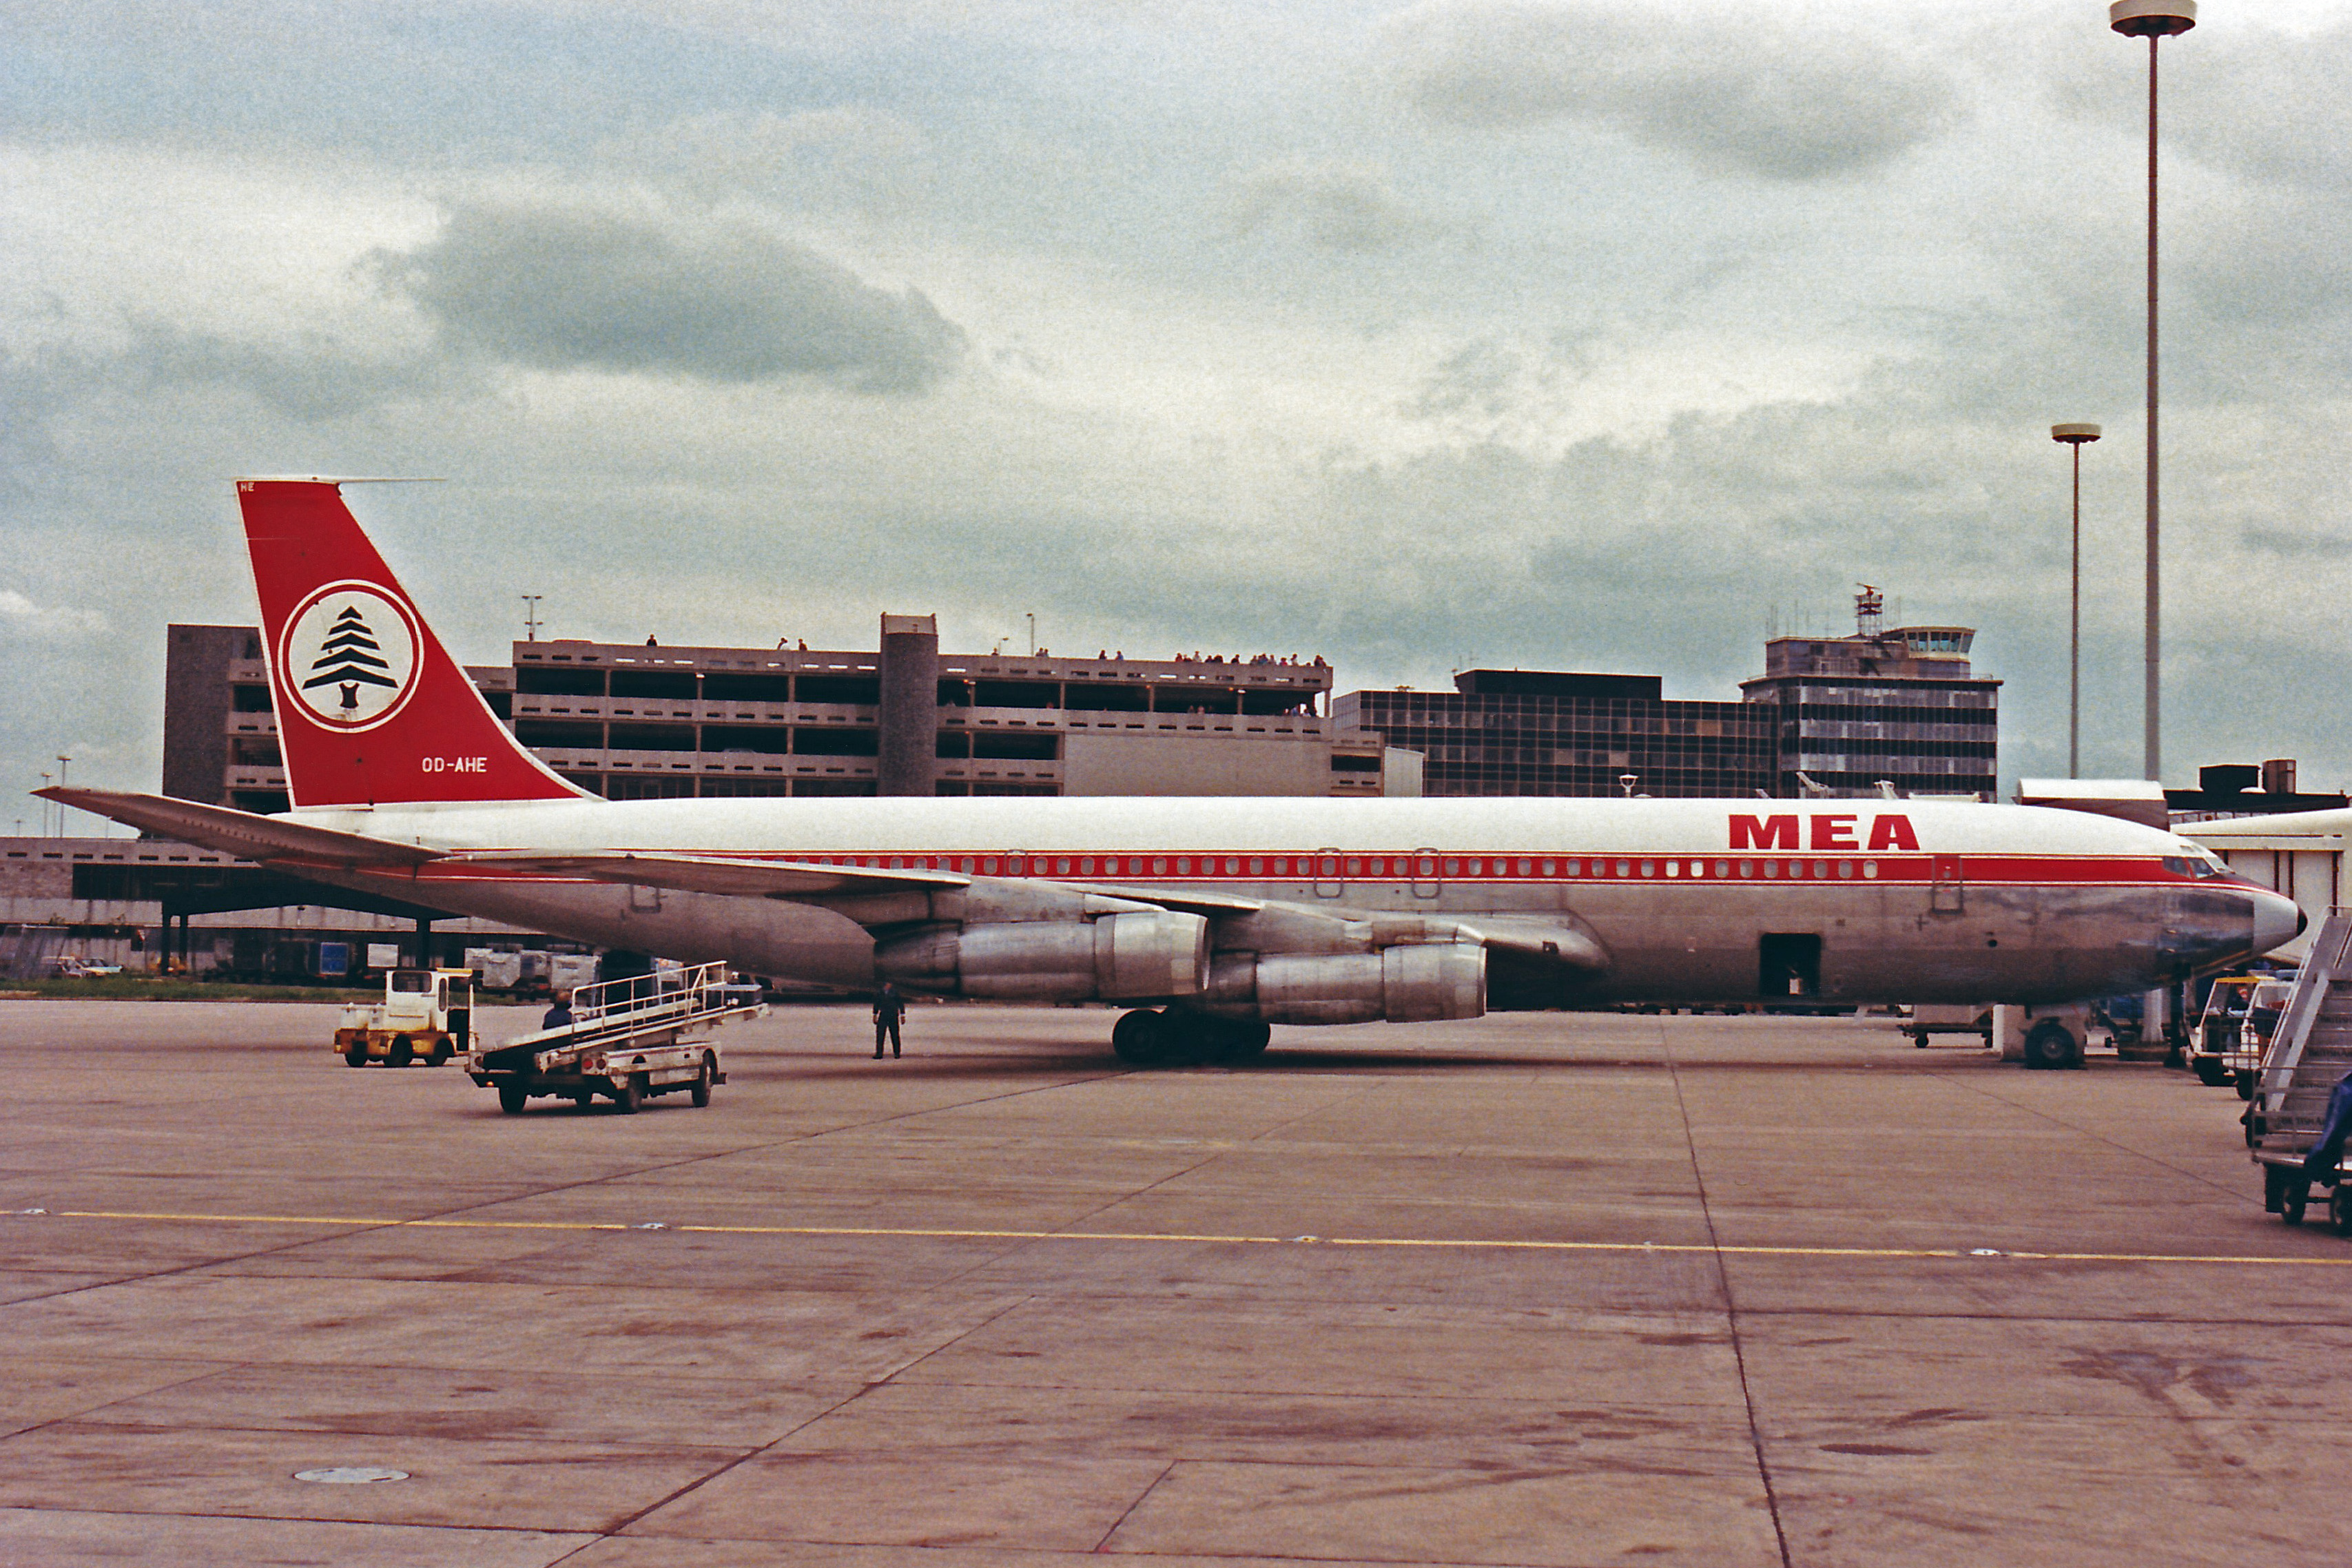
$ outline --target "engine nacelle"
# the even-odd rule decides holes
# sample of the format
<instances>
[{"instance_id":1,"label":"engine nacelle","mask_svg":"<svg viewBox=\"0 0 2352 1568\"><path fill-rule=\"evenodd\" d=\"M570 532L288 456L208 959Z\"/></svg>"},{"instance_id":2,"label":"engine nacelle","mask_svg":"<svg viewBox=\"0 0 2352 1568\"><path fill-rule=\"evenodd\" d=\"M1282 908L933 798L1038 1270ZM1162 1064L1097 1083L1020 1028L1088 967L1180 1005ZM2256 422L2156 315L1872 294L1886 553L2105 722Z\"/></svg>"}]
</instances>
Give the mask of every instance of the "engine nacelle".
<instances>
[{"instance_id":1,"label":"engine nacelle","mask_svg":"<svg viewBox=\"0 0 2352 1568\"><path fill-rule=\"evenodd\" d=\"M1114 914L1090 921L1033 921L987 923L929 930L877 945L873 958L877 977L924 991L945 992L978 999L1016 1001L1149 1000L1196 995L1207 984L1208 921L1199 915L1155 910Z\"/></svg>"},{"instance_id":2,"label":"engine nacelle","mask_svg":"<svg viewBox=\"0 0 2352 1568\"><path fill-rule=\"evenodd\" d=\"M1466 942L1392 946L1375 952L1328 954L1225 954L1217 958L1202 1010L1223 1016L1246 1018L1269 1024L1330 1025L1374 1021L1407 1022L1476 1018L1486 1012L1486 952L1482 945Z\"/></svg>"}]
</instances>

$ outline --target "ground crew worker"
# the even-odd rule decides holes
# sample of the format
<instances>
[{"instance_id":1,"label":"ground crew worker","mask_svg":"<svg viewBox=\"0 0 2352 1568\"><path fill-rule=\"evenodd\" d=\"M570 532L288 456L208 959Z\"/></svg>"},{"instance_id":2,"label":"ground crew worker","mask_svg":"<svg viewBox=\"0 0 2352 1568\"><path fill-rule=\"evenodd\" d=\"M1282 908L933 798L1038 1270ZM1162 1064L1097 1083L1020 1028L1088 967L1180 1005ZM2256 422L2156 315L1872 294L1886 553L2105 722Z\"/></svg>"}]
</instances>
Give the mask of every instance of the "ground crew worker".
<instances>
[{"instance_id":1,"label":"ground crew worker","mask_svg":"<svg viewBox=\"0 0 2352 1568\"><path fill-rule=\"evenodd\" d=\"M569 992L558 993L542 1019L541 1029L551 1029L573 1025L574 1019L570 1005L571 995Z\"/></svg>"},{"instance_id":2,"label":"ground crew worker","mask_svg":"<svg viewBox=\"0 0 2352 1568\"><path fill-rule=\"evenodd\" d=\"M2337 1164L2343 1153L2348 1132L2352 1134L2352 1074L2346 1075L2333 1089L2319 1141L2307 1154L2304 1168L2308 1180L2332 1186L2337 1184Z\"/></svg>"},{"instance_id":3,"label":"ground crew worker","mask_svg":"<svg viewBox=\"0 0 2352 1568\"><path fill-rule=\"evenodd\" d=\"M887 1034L894 1059L900 1055L900 1027L905 1007L904 1000L892 984L886 982L873 998L872 1016L875 1030L875 1059L882 1059L884 1040Z\"/></svg>"}]
</instances>

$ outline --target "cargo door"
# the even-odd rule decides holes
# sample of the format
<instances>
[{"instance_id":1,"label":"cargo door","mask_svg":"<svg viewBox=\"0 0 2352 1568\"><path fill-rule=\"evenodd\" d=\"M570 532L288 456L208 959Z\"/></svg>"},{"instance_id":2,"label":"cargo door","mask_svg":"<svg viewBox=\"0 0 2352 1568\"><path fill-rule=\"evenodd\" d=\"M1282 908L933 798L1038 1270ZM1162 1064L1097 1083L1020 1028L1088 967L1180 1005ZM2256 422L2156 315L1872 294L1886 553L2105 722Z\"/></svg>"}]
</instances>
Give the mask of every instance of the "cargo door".
<instances>
[{"instance_id":1,"label":"cargo door","mask_svg":"<svg viewBox=\"0 0 2352 1568\"><path fill-rule=\"evenodd\" d=\"M1819 933L1764 933L1759 940L1759 993L1767 1003L1784 998L1808 998L1819 995L1822 939Z\"/></svg>"}]
</instances>

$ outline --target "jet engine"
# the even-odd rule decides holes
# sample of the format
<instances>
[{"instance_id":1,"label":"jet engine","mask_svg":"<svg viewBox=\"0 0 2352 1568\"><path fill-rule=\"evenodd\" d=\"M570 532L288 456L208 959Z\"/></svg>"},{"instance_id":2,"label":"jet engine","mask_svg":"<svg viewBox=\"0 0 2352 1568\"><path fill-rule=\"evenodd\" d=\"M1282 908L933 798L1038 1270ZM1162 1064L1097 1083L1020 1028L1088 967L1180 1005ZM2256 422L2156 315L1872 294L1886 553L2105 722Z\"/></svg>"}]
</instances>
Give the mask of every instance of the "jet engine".
<instances>
[{"instance_id":1,"label":"jet engine","mask_svg":"<svg viewBox=\"0 0 2352 1568\"><path fill-rule=\"evenodd\" d=\"M1329 954L1218 954L1207 990L1194 1008L1215 1016L1272 1024L1331 1025L1373 1021L1405 1022L1475 1018L1486 1012L1486 952L1482 944L1459 942L1393 946L1372 952Z\"/></svg>"},{"instance_id":2,"label":"jet engine","mask_svg":"<svg viewBox=\"0 0 2352 1568\"><path fill-rule=\"evenodd\" d=\"M1208 921L1198 914L1151 910L1112 914L1088 921L1019 921L931 928L878 942L873 954L876 975L916 990L950 993L978 999L1014 1001L1141 1000L1195 996L1202 990L1208 974Z\"/></svg>"}]
</instances>

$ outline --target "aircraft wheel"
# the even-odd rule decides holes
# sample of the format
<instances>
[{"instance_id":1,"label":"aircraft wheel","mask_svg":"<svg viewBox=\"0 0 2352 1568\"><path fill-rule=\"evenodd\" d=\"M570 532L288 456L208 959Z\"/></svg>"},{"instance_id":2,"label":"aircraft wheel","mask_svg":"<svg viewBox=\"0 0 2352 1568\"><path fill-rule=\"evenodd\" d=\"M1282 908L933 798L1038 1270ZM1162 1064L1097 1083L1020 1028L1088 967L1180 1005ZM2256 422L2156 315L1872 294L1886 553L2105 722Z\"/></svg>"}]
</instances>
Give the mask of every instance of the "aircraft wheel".
<instances>
[{"instance_id":1,"label":"aircraft wheel","mask_svg":"<svg viewBox=\"0 0 2352 1568\"><path fill-rule=\"evenodd\" d=\"M388 1050L386 1059L386 1066L396 1068L405 1068L411 1063L414 1054L413 1041L404 1035L394 1037Z\"/></svg>"},{"instance_id":2,"label":"aircraft wheel","mask_svg":"<svg viewBox=\"0 0 2352 1568\"><path fill-rule=\"evenodd\" d=\"M1115 1053L1124 1062L1138 1068L1151 1068L1168 1065L1170 1028L1168 1016L1157 1010L1139 1009L1124 1014L1114 1026L1110 1041Z\"/></svg>"},{"instance_id":3,"label":"aircraft wheel","mask_svg":"<svg viewBox=\"0 0 2352 1568\"><path fill-rule=\"evenodd\" d=\"M616 1080L614 1097L618 1112L625 1115L635 1115L641 1108L645 1096L644 1079L641 1075L629 1075Z\"/></svg>"},{"instance_id":4,"label":"aircraft wheel","mask_svg":"<svg viewBox=\"0 0 2352 1568\"><path fill-rule=\"evenodd\" d=\"M367 1050L363 1044L356 1044L347 1048L343 1054L343 1058L348 1068L364 1068L368 1059Z\"/></svg>"},{"instance_id":5,"label":"aircraft wheel","mask_svg":"<svg viewBox=\"0 0 2352 1568\"><path fill-rule=\"evenodd\" d=\"M1262 1023L1204 1017L1197 1020L1206 1046L1205 1059L1227 1063L1237 1063L1251 1060L1263 1054L1270 1039L1270 1026Z\"/></svg>"},{"instance_id":6,"label":"aircraft wheel","mask_svg":"<svg viewBox=\"0 0 2352 1568\"><path fill-rule=\"evenodd\" d=\"M711 1100L712 1082L715 1073L713 1058L707 1053L701 1062L698 1077L691 1088L691 1102L695 1108L707 1108Z\"/></svg>"},{"instance_id":7,"label":"aircraft wheel","mask_svg":"<svg viewBox=\"0 0 2352 1568\"><path fill-rule=\"evenodd\" d=\"M498 1086L499 1103L502 1111L509 1115L520 1113L526 1107L529 1097L527 1090L520 1084L503 1083Z\"/></svg>"},{"instance_id":8,"label":"aircraft wheel","mask_svg":"<svg viewBox=\"0 0 2352 1568\"><path fill-rule=\"evenodd\" d=\"M2063 1069L2080 1067L2082 1063L2080 1046L2071 1032L2058 1019L2044 1019L2029 1031L2023 1044L2024 1066L2029 1068Z\"/></svg>"}]
</instances>

